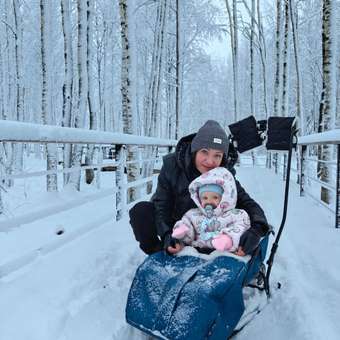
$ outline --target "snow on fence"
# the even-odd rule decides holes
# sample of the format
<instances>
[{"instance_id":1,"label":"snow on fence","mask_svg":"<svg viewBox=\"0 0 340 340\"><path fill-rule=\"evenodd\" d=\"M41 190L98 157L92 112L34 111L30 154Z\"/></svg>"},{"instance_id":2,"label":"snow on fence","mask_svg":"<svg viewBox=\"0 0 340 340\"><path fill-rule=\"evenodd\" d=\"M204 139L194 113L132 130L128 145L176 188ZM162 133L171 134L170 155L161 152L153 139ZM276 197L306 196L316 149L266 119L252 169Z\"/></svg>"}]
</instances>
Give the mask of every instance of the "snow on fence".
<instances>
[{"instance_id":1,"label":"snow on fence","mask_svg":"<svg viewBox=\"0 0 340 340\"><path fill-rule=\"evenodd\" d=\"M161 154L169 152L176 144L176 140L170 140L117 133L97 131L26 123L11 121L0 121L0 147L2 151L11 143L19 144L27 146L31 143L36 143L41 151L41 145L54 145L62 149L65 145L80 144L85 148L90 146L99 148L103 153L108 148L110 156L109 162L104 162L100 156L96 164L76 166L67 168L63 164L54 169L42 171L25 171L10 173L2 171L4 162L0 159L0 195L6 181L24 179L55 174L66 174L90 169L99 173L104 169L109 169L113 175L112 177L113 185L109 188L96 190L88 194L84 194L74 199L52 205L48 205L41 209L27 212L18 216L8 218L0 214L0 232L10 232L21 225L31 223L61 212L74 209L92 201L106 197L112 196L112 211L107 212L101 216L97 217L95 221L84 221L84 227L76 231L70 232L64 237L44 245L40 246L9 262L0 264L1 275L7 274L31 262L40 254L45 254L76 238L110 220L119 219L125 214L130 206L136 202L128 202L126 193L129 188L141 187L148 183L153 184L149 187L151 194L154 190L157 174L152 173L147 177L128 182L126 173L128 164L137 163L140 173L144 163L151 163L153 169L161 166ZM133 145L138 147L137 159L126 161L127 147ZM143 159L142 149L146 147L151 147L156 151L151 156ZM145 196L140 198L145 199Z\"/></svg>"},{"instance_id":2,"label":"snow on fence","mask_svg":"<svg viewBox=\"0 0 340 340\"><path fill-rule=\"evenodd\" d=\"M340 228L340 139L340 129L336 129L320 133L299 137L298 142L300 149L300 196L307 194L314 199L333 212L335 216L335 227ZM315 186L309 185L313 190L306 191L307 181L313 182ZM315 193L319 193L320 197L317 197ZM313 174L309 175L312 170Z\"/></svg>"},{"instance_id":3,"label":"snow on fence","mask_svg":"<svg viewBox=\"0 0 340 340\"><path fill-rule=\"evenodd\" d=\"M340 129L299 137L297 143L299 147L298 152L294 153L292 159L291 170L295 175L296 182L300 185L300 196L307 195L320 204L332 212L335 216L335 227L340 228L340 133ZM241 155L241 166L257 166L273 168L277 174L281 174L283 180L285 180L287 163L287 152L275 151L271 151L266 154L263 149L259 149L255 156L255 152L251 151ZM322 159L318 158L319 146L323 145L334 146L329 150L328 159ZM323 165L323 171L327 170L327 176L320 179L320 165ZM326 203L321 194L322 190L328 194ZM290 180L295 180L292 176Z\"/></svg>"}]
</instances>

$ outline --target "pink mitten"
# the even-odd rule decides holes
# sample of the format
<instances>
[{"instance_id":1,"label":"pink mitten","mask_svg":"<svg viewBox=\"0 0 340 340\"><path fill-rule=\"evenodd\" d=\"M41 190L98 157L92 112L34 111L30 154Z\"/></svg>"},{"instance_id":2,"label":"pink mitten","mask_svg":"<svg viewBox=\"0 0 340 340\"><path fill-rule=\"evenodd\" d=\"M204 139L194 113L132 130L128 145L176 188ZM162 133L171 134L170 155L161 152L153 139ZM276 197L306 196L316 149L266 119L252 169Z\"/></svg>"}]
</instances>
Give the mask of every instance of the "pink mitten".
<instances>
[{"instance_id":1,"label":"pink mitten","mask_svg":"<svg viewBox=\"0 0 340 340\"><path fill-rule=\"evenodd\" d=\"M232 238L225 234L221 234L217 236L212 240L212 244L215 249L221 251L226 251L230 250L233 244Z\"/></svg>"},{"instance_id":2,"label":"pink mitten","mask_svg":"<svg viewBox=\"0 0 340 340\"><path fill-rule=\"evenodd\" d=\"M175 228L174 229L172 233L172 237L177 239L181 239L184 238L187 233L188 233L189 229L185 224L181 224L177 227Z\"/></svg>"}]
</instances>

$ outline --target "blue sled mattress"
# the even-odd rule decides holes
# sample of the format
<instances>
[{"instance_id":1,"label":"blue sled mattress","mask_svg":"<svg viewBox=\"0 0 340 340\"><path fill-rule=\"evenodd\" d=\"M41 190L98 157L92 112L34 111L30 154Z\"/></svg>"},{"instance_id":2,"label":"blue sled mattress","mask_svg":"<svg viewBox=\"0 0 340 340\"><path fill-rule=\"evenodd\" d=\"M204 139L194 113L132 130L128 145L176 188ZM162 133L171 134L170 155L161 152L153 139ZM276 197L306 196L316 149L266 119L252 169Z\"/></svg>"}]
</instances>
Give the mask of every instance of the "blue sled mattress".
<instances>
[{"instance_id":1,"label":"blue sled mattress","mask_svg":"<svg viewBox=\"0 0 340 340\"><path fill-rule=\"evenodd\" d=\"M128 323L137 328L158 338L175 340L224 339L231 335L241 317L244 310L244 304L242 292L243 284L250 280L256 274L263 259L259 256L253 261L246 262L234 256L212 256L208 259L198 256L170 256L163 252L159 252L146 258L137 270L129 292L126 309L126 319Z\"/></svg>"}]
</instances>

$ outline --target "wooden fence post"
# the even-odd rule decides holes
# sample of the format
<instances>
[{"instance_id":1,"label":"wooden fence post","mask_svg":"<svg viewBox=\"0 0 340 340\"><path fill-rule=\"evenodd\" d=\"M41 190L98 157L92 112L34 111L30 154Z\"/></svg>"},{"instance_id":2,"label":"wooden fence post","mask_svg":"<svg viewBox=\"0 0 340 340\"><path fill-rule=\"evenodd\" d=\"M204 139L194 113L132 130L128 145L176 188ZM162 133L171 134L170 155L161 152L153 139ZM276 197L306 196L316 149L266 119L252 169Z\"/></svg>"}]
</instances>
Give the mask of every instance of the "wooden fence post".
<instances>
[{"instance_id":1,"label":"wooden fence post","mask_svg":"<svg viewBox=\"0 0 340 340\"><path fill-rule=\"evenodd\" d=\"M127 192L126 181L125 171L126 165L126 147L123 145L116 145L115 148L116 159L117 165L115 174L116 194L116 221L120 220L126 211L127 201L126 202L127 195L126 190Z\"/></svg>"},{"instance_id":2,"label":"wooden fence post","mask_svg":"<svg viewBox=\"0 0 340 340\"><path fill-rule=\"evenodd\" d=\"M305 159L306 155L307 147L306 145L302 145L301 150L300 167L300 196L305 196L304 188L305 184Z\"/></svg>"},{"instance_id":3,"label":"wooden fence post","mask_svg":"<svg viewBox=\"0 0 340 340\"><path fill-rule=\"evenodd\" d=\"M339 208L340 202L340 187L339 189L340 183L340 144L337 144L337 157L336 176L336 206L335 223L335 227L338 228L340 227L340 206Z\"/></svg>"},{"instance_id":4,"label":"wooden fence post","mask_svg":"<svg viewBox=\"0 0 340 340\"><path fill-rule=\"evenodd\" d=\"M285 153L283 157L283 181L286 181L287 164L287 154Z\"/></svg>"}]
</instances>

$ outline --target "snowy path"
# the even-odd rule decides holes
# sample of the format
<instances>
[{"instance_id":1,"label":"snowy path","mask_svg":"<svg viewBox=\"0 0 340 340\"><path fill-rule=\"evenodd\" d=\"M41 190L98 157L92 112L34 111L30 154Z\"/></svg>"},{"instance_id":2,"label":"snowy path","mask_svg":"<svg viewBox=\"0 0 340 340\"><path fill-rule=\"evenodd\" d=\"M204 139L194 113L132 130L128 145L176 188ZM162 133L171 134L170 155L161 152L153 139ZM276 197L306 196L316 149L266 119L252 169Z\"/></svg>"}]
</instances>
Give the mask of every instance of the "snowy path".
<instances>
[{"instance_id":1,"label":"snowy path","mask_svg":"<svg viewBox=\"0 0 340 340\"><path fill-rule=\"evenodd\" d=\"M137 247L127 221L123 220L119 224L107 223L54 251L38 258L32 263L11 275L0 278L0 340L114 340L123 340L144 339L143 335L126 325L124 319L124 310L127 293L137 265L143 260L144 256ZM235 338L239 340L247 339L276 340L291 339L324 339L335 340L339 338L340 328L337 318L340 301L340 274L337 268L337 260L340 255L340 230L333 229L333 217L324 208L317 206L312 200L298 197L298 187L293 184L291 190L291 198L285 231L281 240L272 274L272 284L280 280L283 289L275 291L270 304ZM239 179L244 186L263 207L270 221L275 227L281 220L284 183L271 172L265 169L242 168L238 170Z\"/></svg>"},{"instance_id":2,"label":"snowy path","mask_svg":"<svg viewBox=\"0 0 340 340\"><path fill-rule=\"evenodd\" d=\"M298 197L298 185L291 184L290 201L285 229L281 238L271 278L272 285L279 281L282 285L282 289L276 292L267 308L260 314L254 322L247 327L237 339L285 339L339 339L340 326L337 321L337 306L340 301L339 285L340 277L336 259L340 256L340 230L336 230L333 226L333 218L326 209L317 205L313 200ZM259 169L254 173L249 169L240 169L238 172L245 187L250 188L254 198L261 203L271 223L277 228L281 220L282 213L284 184L271 172L266 169ZM269 334L264 330L270 330Z\"/></svg>"}]
</instances>

